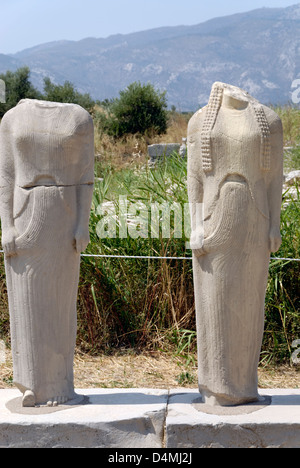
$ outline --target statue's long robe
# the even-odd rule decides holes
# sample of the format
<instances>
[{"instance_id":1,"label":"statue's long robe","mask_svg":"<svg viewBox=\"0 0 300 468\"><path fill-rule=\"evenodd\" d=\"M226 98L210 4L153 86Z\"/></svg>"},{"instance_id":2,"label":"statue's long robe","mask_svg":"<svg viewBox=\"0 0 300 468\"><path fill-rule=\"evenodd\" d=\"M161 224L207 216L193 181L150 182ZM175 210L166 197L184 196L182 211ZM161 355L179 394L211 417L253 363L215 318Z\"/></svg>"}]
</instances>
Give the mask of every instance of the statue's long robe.
<instances>
[{"instance_id":1,"label":"statue's long robe","mask_svg":"<svg viewBox=\"0 0 300 468\"><path fill-rule=\"evenodd\" d=\"M81 185L93 183L94 150L93 145L93 123L88 113L79 106L55 104L30 100L24 100L4 116L0 129L0 186L2 197L1 212L11 211L15 228L18 233L16 240L16 256L5 256L5 265L9 303L14 382L22 392L30 390L35 393L36 403L45 403L51 398L60 396L72 398L74 393L73 382L73 360L76 337L77 319L76 304L79 275L80 257L74 246L74 235L78 223L79 189ZM5 235L5 221L1 229Z\"/></svg>"},{"instance_id":2,"label":"statue's long robe","mask_svg":"<svg viewBox=\"0 0 300 468\"><path fill-rule=\"evenodd\" d=\"M202 230L203 242L203 255L198 256L197 251L193 252L193 265L197 331L199 391L236 403L256 399L258 395L257 372L264 328L264 307L270 255L269 241L272 212L270 197L271 187L275 177L278 182L277 193L277 211L280 210L280 197L282 174L278 149L272 154L270 171L262 168L261 153L261 133L251 104L247 108L242 110L220 108L211 134L210 145L212 164L212 170L208 171L203 170L201 151L201 133L205 119L206 107L195 115L189 125L188 148L188 168L189 202L203 204L203 227L196 226L194 221L194 230ZM274 112L266 110L271 130L280 133L280 125Z\"/></svg>"}]
</instances>

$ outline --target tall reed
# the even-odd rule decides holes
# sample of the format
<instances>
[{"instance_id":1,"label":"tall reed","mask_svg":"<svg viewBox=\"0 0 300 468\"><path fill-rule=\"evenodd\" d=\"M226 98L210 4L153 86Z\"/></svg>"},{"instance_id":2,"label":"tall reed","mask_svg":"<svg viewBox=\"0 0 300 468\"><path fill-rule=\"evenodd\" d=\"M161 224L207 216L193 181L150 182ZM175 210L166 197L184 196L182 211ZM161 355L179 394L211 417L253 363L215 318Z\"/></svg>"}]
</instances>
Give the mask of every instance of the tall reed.
<instances>
[{"instance_id":1,"label":"tall reed","mask_svg":"<svg viewBox=\"0 0 300 468\"><path fill-rule=\"evenodd\" d=\"M272 260L270 264L270 270L269 279L266 297L266 309L265 331L262 355L262 362L272 363L290 360L293 352L292 345L295 340L300 339L300 263L295 261L285 260ZM275 257L293 259L300 259L300 199L299 188L296 183L295 186L288 189L284 195L284 199L281 217L281 224L282 244Z\"/></svg>"},{"instance_id":2,"label":"tall reed","mask_svg":"<svg viewBox=\"0 0 300 468\"><path fill-rule=\"evenodd\" d=\"M192 270L191 260L139 259L120 258L126 256L191 257L191 252L187 247L187 233L182 229L182 237L176 237L175 217L171 218L171 231L169 237L164 238L160 229L158 237L152 238L148 230L146 237L106 238L99 238L96 226L104 216L97 213L97 206L104 202L112 202L115 209L114 213L118 213L120 196L125 196L128 203L143 202L145 208L149 208L156 202L163 206L171 206L174 202L183 208L187 202L186 177L186 161L175 154L160 163L155 169L137 167L108 173L102 182L98 182L95 190L90 230L92 240L87 252L95 254L121 256L117 258L83 258L79 299L79 320L80 326L79 341L84 348L96 351L103 350L109 351L120 346L132 346L136 348L161 347L171 343L184 351L187 346L195 348L195 315ZM271 260L265 310L265 331L261 358L264 363L287 361L291 357L293 341L300 338L299 302L299 262ZM285 194L281 218L282 246L275 256L285 258L300 258L300 224L299 189L295 195ZM120 221L117 216L117 229Z\"/></svg>"},{"instance_id":3,"label":"tall reed","mask_svg":"<svg viewBox=\"0 0 300 468\"><path fill-rule=\"evenodd\" d=\"M91 242L87 253L106 255L117 255L119 258L96 258L84 257L82 261L81 278L79 293L79 320L80 328L79 339L87 348L108 350L118 346L133 346L137 347L160 346L162 337L171 330L177 330L194 326L194 306L192 280L192 266L190 260L177 260L145 258L141 259L122 258L122 256L161 257L191 257L191 252L186 249L187 238L184 225L184 209L187 202L186 183L186 161L175 154L170 158L166 159L151 170L146 166L110 172L104 176L104 180L97 183L95 190L90 226ZM178 227L175 218L176 214L170 211L170 235L163 232L162 225L157 223L158 231L153 230L152 216L153 212L159 216L158 221L164 216L159 210L174 207L181 212L181 236L174 234ZM98 207L108 202L109 210L112 207L116 222L116 230L113 237L99 237L99 224L105 217ZM138 212L137 218L128 216L126 220L126 227L129 231L125 237L119 238L121 202L125 199L128 205L138 211L142 202L142 212ZM140 231L136 219L141 220L146 226L146 230Z\"/></svg>"}]
</instances>

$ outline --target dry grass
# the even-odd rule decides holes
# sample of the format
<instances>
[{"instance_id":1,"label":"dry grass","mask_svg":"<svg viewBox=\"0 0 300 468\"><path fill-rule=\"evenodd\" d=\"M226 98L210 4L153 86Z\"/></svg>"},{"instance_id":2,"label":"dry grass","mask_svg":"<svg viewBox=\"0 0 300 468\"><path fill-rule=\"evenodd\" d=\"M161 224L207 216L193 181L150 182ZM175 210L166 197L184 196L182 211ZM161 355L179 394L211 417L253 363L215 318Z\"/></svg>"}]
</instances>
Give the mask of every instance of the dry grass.
<instances>
[{"instance_id":1,"label":"dry grass","mask_svg":"<svg viewBox=\"0 0 300 468\"><path fill-rule=\"evenodd\" d=\"M95 151L96 157L100 162L106 166L110 166L116 169L121 169L126 167L130 167L135 164L145 164L147 160L147 144L144 138L135 135L129 136L121 140L115 140L111 137L107 135L100 135L96 128L95 133Z\"/></svg>"},{"instance_id":2,"label":"dry grass","mask_svg":"<svg viewBox=\"0 0 300 468\"><path fill-rule=\"evenodd\" d=\"M287 146L293 146L299 143L299 135L300 117L300 113L298 108L290 106L286 106L274 109L281 119L282 120L284 135L284 144Z\"/></svg>"},{"instance_id":3,"label":"dry grass","mask_svg":"<svg viewBox=\"0 0 300 468\"><path fill-rule=\"evenodd\" d=\"M178 379L184 370L184 366L180 359L176 358L171 359L170 356L154 353L137 354L129 353L124 353L111 356L103 356L91 357L77 355L75 361L75 386L80 387L131 388L157 388L164 389L178 386ZM191 369L192 372L196 372L196 369Z\"/></svg>"},{"instance_id":4,"label":"dry grass","mask_svg":"<svg viewBox=\"0 0 300 468\"><path fill-rule=\"evenodd\" d=\"M189 388L197 388L197 366L195 361L187 365L186 360L177 356L171 354L157 353L145 353L137 355L125 353L113 356L103 356L91 357L77 355L75 361L75 379L76 387L81 388L92 387L121 388L156 388L163 389L184 387ZM300 367L291 367L286 365L277 367L259 368L259 388L300 388Z\"/></svg>"},{"instance_id":5,"label":"dry grass","mask_svg":"<svg viewBox=\"0 0 300 468\"><path fill-rule=\"evenodd\" d=\"M158 136L152 136L131 135L117 140L104 133L95 125L95 152L99 160L104 164L119 169L136 165L145 164L148 160L148 145L160 143L181 143L183 138L187 137L187 126L190 116L176 113L170 113L169 124L166 134Z\"/></svg>"},{"instance_id":6,"label":"dry grass","mask_svg":"<svg viewBox=\"0 0 300 468\"><path fill-rule=\"evenodd\" d=\"M130 352L117 353L111 356L91 356L77 352L74 361L75 388L152 388L159 389L182 388L197 388L197 370L196 361L192 359L188 365L186 359L167 352L150 352L138 354ZM277 367L259 368L259 388L283 388L300 389L300 366L291 367L286 365ZM0 365L0 388L12 388L12 365L10 352L7 351L6 363Z\"/></svg>"},{"instance_id":7,"label":"dry grass","mask_svg":"<svg viewBox=\"0 0 300 468\"><path fill-rule=\"evenodd\" d=\"M187 138L187 127L189 119L191 118L192 114L185 114L171 113L169 119L169 123L167 131L168 132L164 135L157 136L151 140L151 144L158 143L181 143L183 138Z\"/></svg>"}]
</instances>

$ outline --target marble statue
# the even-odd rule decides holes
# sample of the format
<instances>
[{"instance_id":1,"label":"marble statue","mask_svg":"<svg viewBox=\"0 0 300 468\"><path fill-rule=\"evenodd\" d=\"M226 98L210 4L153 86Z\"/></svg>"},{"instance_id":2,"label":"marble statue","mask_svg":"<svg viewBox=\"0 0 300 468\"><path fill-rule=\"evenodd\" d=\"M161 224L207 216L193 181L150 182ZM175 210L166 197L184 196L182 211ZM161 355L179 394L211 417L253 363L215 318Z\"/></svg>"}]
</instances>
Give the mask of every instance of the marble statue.
<instances>
[{"instance_id":1,"label":"marble statue","mask_svg":"<svg viewBox=\"0 0 300 468\"><path fill-rule=\"evenodd\" d=\"M281 120L274 111L263 105L244 91L236 87L218 82L213 85L208 104L191 118L188 128L188 190L191 209L191 237L190 242L193 253L193 267L197 330L199 388L204 402L210 405L230 406L244 404L259 399L257 372L264 328L264 308L270 253L277 251L281 243L280 226L283 174L283 133Z\"/></svg>"},{"instance_id":2,"label":"marble statue","mask_svg":"<svg viewBox=\"0 0 300 468\"><path fill-rule=\"evenodd\" d=\"M22 391L22 405L29 408L38 405L59 405L76 398L73 380L73 362L77 328L76 305L79 275L80 255L89 242L89 217L92 199L94 175L94 153L93 122L88 112L78 105L54 103L43 101L24 99L15 107L6 113L0 125L0 209L2 232L2 245L4 252L9 305L14 378L15 385Z\"/></svg>"}]
</instances>

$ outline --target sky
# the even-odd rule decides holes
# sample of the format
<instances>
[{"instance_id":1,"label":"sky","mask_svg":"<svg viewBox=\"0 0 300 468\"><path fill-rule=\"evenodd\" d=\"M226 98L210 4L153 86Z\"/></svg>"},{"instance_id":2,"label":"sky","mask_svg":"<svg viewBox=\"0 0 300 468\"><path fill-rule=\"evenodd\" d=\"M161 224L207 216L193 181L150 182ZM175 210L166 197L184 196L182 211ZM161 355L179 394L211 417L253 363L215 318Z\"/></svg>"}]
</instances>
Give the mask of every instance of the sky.
<instances>
[{"instance_id":1,"label":"sky","mask_svg":"<svg viewBox=\"0 0 300 468\"><path fill-rule=\"evenodd\" d=\"M0 0L0 53L6 54L13 53L44 43L60 40L78 40L88 37L104 38L116 34L124 34L166 26L193 25L200 23L212 18L248 11L262 7L275 8L285 7L297 4L299 0L204 0L84 0Z\"/></svg>"}]
</instances>

